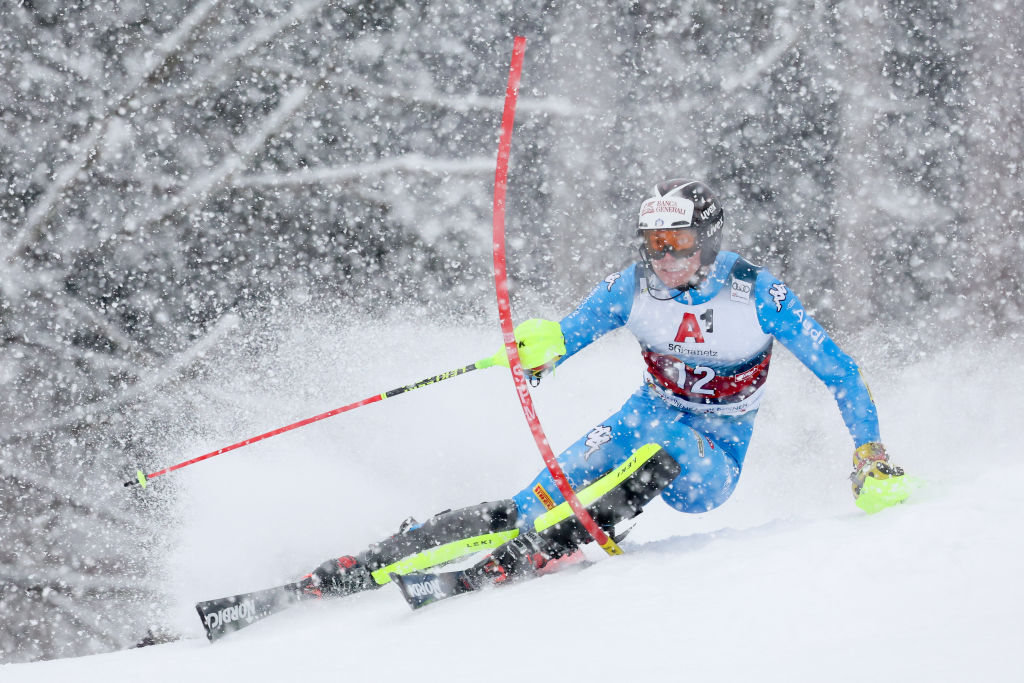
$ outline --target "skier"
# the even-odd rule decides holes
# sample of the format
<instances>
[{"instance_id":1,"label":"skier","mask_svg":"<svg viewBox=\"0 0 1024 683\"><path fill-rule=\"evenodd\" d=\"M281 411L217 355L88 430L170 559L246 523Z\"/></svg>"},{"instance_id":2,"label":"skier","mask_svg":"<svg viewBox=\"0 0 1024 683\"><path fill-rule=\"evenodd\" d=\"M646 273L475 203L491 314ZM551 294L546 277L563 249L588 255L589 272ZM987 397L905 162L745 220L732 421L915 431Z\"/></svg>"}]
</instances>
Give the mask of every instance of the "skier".
<instances>
[{"instance_id":1,"label":"skier","mask_svg":"<svg viewBox=\"0 0 1024 683\"><path fill-rule=\"evenodd\" d=\"M831 389L855 446L851 478L854 496L862 506L904 473L890 462L880 439L875 405L858 368L802 306L796 295L770 272L720 248L724 222L722 204L703 182L675 179L660 183L640 207L636 237L640 261L602 280L578 308L560 321L530 320L515 329L523 365L536 380L605 333L625 325L638 339L646 366L643 385L613 414L557 457L569 481L595 519L614 538L614 524L634 516L656 495L681 512L701 514L727 501L738 481L767 377L775 339L782 343ZM315 597L343 595L388 584L392 573L407 574L488 549L493 551L469 571L476 583L498 583L545 570L552 563L579 556L579 546L591 539L569 512L549 472L545 470L512 498L441 513L422 524L406 519L398 533L357 555L331 559L302 579L302 592ZM886 503L897 502L907 495L897 490Z\"/></svg>"}]
</instances>

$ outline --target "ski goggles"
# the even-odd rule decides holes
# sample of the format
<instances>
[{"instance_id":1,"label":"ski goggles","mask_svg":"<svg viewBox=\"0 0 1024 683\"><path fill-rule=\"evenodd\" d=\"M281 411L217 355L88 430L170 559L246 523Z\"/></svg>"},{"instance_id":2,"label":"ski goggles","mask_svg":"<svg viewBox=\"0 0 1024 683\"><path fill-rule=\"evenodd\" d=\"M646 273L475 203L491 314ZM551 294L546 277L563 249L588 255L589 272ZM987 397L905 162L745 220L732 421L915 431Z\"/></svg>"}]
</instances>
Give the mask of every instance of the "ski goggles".
<instances>
[{"instance_id":1,"label":"ski goggles","mask_svg":"<svg viewBox=\"0 0 1024 683\"><path fill-rule=\"evenodd\" d=\"M700 245L697 233L691 229L662 229L660 230L638 230L638 238L640 246L651 259L659 259L670 253L679 258L690 258L700 250Z\"/></svg>"}]
</instances>

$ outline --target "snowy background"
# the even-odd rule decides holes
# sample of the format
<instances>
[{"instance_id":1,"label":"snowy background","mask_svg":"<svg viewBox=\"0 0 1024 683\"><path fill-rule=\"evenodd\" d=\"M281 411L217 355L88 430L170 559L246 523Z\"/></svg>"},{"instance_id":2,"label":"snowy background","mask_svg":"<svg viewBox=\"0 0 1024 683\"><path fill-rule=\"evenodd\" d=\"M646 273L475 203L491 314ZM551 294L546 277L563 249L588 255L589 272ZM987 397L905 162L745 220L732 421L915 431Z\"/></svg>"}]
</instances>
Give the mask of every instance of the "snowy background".
<instances>
[{"instance_id":1,"label":"snowy background","mask_svg":"<svg viewBox=\"0 0 1024 683\"><path fill-rule=\"evenodd\" d=\"M0 661L16 662L121 649L152 627L195 635L188 606L197 599L278 583L389 532L403 517L510 495L540 464L501 372L474 373L185 470L143 492L120 487L138 467L151 471L256 433L480 358L498 347L490 277L490 186L512 34L529 38L509 183L509 253L517 318L563 315L599 279L629 262L628 237L638 203L653 182L673 176L701 176L726 203L727 246L771 267L862 363L880 405L885 438L897 460L932 483L914 504L869 520L858 517L847 492L848 440L828 394L781 353L739 491L722 511L690 520L651 511L635 533L636 558L537 584L523 609L543 612L559 590L585 593L642 574L647 603L666 600L658 575L716 579L705 592L683 594L660 639L695 605L700 620L731 619L710 622L694 646L722 659L761 622L774 638L761 641L764 656L782 657L784 630L750 616L749 594L764 596L757 613L823 624L818 642L853 660L932 649L951 659L959 643L978 656L1021 631L1002 609L1022 602L998 580L1019 571L1019 513L1002 499L1014 499L1021 321L1024 92L1021 2L789 2L443 3L244 0L17 0L0 6ZM638 380L640 359L627 340L611 340L537 392L553 444L563 446L618 406ZM891 646L878 643L858 595L886 603L891 580L897 615L916 614ZM411 634L432 631L377 593L358 600L361 618ZM298 641L335 620L332 604L309 621L286 616ZM940 634L934 602L953 599L962 619ZM442 617L447 629L497 613L493 602L474 616ZM388 636L367 628L360 650ZM652 619L641 604L624 618ZM994 655L987 671L1010 673Z\"/></svg>"}]
</instances>

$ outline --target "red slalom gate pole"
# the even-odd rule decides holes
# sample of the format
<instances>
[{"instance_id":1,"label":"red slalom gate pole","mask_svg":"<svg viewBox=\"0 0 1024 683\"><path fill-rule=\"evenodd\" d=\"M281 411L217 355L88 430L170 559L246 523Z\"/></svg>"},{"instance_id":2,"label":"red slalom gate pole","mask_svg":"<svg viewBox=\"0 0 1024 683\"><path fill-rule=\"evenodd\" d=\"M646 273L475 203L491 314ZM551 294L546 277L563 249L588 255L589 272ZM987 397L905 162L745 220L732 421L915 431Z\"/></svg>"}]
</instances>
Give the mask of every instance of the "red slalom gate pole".
<instances>
[{"instance_id":1,"label":"red slalom gate pole","mask_svg":"<svg viewBox=\"0 0 1024 683\"><path fill-rule=\"evenodd\" d=\"M498 310L506 353L519 400L537 446L556 485L585 529L609 555L622 554L622 549L597 524L578 499L562 469L554 456L535 410L519 355L513 329L507 272L505 241L505 211L507 184L507 174L516 105L526 43L525 37L517 36L514 40L512 57L504 105L495 179L493 218L493 237L492 246Z\"/></svg>"},{"instance_id":2,"label":"red slalom gate pole","mask_svg":"<svg viewBox=\"0 0 1024 683\"><path fill-rule=\"evenodd\" d=\"M137 484L145 488L149 480L216 456L342 413L432 384L459 376L471 371L493 366L495 360L491 357L454 370L448 371L406 386L390 390L338 408L316 415L244 440L146 475L142 470L138 470L135 478L124 483L125 487Z\"/></svg>"}]
</instances>

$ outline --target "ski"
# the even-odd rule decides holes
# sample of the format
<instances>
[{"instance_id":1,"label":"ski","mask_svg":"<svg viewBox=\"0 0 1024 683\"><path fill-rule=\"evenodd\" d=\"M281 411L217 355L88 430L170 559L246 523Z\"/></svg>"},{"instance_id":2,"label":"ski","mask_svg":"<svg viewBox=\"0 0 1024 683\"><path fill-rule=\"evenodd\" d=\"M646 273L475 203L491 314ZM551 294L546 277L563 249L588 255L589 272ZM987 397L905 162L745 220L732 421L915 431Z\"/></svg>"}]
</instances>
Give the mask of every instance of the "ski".
<instances>
[{"instance_id":1,"label":"ski","mask_svg":"<svg viewBox=\"0 0 1024 683\"><path fill-rule=\"evenodd\" d=\"M578 551L568 556L549 561L545 566L525 574L500 582L481 580L478 573L474 574L472 569L432 573L415 572L403 575L391 574L391 581L399 587L403 596L412 609L416 610L431 604L466 593L474 592L490 587L500 586L538 577L572 566L583 568L593 563Z\"/></svg>"},{"instance_id":2,"label":"ski","mask_svg":"<svg viewBox=\"0 0 1024 683\"><path fill-rule=\"evenodd\" d=\"M404 598L413 610L418 609L432 603L479 589L475 584L470 581L465 570L434 573L412 573L404 575L392 574L391 579L400 589Z\"/></svg>"},{"instance_id":3,"label":"ski","mask_svg":"<svg viewBox=\"0 0 1024 683\"><path fill-rule=\"evenodd\" d=\"M258 591L196 603L196 608L210 642L213 642L228 634L246 627L283 610L305 599L299 581Z\"/></svg>"},{"instance_id":4,"label":"ski","mask_svg":"<svg viewBox=\"0 0 1024 683\"><path fill-rule=\"evenodd\" d=\"M401 590L403 596L412 609L416 610L433 603L490 586L499 586L543 575L572 565L589 564L580 548L592 538L568 504L563 502L538 517L533 523L534 529L519 535L498 548L474 566L460 571L390 574L390 578ZM579 491L578 498L616 544L624 538L628 530L616 535L614 531L615 524L631 519L642 512L643 507L681 472L680 464L657 444L649 444L640 448L625 462Z\"/></svg>"}]
</instances>

